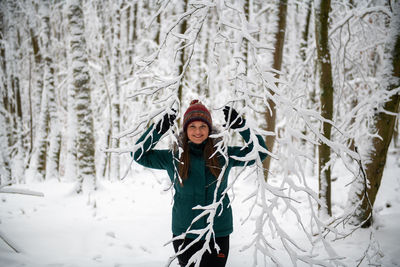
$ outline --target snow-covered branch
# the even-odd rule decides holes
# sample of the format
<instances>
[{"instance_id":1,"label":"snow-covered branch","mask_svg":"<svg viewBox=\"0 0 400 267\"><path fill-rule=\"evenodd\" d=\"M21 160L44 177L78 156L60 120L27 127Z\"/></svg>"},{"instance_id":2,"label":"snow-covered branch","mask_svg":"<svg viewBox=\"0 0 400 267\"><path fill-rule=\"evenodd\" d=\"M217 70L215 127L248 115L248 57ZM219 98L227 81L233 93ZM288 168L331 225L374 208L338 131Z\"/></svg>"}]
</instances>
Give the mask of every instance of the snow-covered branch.
<instances>
[{"instance_id":1,"label":"snow-covered branch","mask_svg":"<svg viewBox=\"0 0 400 267\"><path fill-rule=\"evenodd\" d=\"M15 188L5 188L12 185L10 182L9 184L5 184L0 186L0 193L20 194L24 195L28 195L35 196L44 197L44 194L41 192L39 192L27 189Z\"/></svg>"}]
</instances>

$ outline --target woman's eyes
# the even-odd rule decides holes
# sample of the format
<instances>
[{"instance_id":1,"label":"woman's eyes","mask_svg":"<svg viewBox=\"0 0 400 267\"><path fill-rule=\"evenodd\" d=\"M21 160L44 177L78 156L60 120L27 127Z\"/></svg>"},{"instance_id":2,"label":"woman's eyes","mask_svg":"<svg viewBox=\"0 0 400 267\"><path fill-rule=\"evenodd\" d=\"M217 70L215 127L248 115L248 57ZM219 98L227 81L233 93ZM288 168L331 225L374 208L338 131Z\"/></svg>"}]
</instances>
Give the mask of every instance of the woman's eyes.
<instances>
[{"instance_id":1,"label":"woman's eyes","mask_svg":"<svg viewBox=\"0 0 400 267\"><path fill-rule=\"evenodd\" d=\"M204 125L202 125L197 128L204 129L208 126ZM196 126L192 125L189 125L189 128L194 129L196 129Z\"/></svg>"}]
</instances>

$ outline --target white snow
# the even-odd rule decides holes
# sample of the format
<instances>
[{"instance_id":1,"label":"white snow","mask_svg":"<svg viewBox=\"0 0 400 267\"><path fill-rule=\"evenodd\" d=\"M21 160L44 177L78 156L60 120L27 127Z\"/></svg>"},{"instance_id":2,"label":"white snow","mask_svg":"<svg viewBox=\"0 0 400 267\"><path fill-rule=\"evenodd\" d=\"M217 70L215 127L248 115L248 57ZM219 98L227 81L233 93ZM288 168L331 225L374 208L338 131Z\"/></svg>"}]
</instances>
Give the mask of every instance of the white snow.
<instances>
[{"instance_id":1,"label":"white snow","mask_svg":"<svg viewBox=\"0 0 400 267\"><path fill-rule=\"evenodd\" d=\"M26 184L14 185L10 188L21 193L34 191L43 193L45 197L0 193L0 233L22 252L16 253L0 239L0 266L64 266L141 266L154 267L165 266L169 257L173 255L172 245L164 245L172 238L171 221L172 195L168 188L169 179L164 171L146 170L137 165L127 178L120 182L100 182L99 190L89 195L75 195L74 184L65 181L59 182L53 179L46 182L30 182ZM375 207L375 223L371 233L376 237L383 257L374 262L381 262L383 266L400 266L400 242L398 238L400 214L400 169L398 156L390 153ZM253 214L243 226L242 222L247 219L250 203L242 201L254 191L254 185L247 179L240 178L235 184L235 199L233 203L234 219L234 232L231 236L231 248L227 266L232 267L253 266L253 249L242 250L251 240L256 218ZM371 229L360 229L345 239L333 244L334 250L342 257L346 257L347 266L355 266L370 243ZM338 165L333 168L333 175L338 177L333 186L333 209L336 213L345 206L348 188L343 186L351 176ZM285 228L299 244L307 244L306 236L298 234L299 225L287 215L276 215L281 227ZM292 266L290 259L283 249L275 253L286 266ZM268 242L274 243L274 238L266 234ZM259 258L257 266L264 266L263 259ZM310 178L310 184L317 185L315 178ZM266 266L274 266L268 258ZM361 266L368 266L368 261L364 260ZM171 266L178 266L175 260Z\"/></svg>"}]
</instances>

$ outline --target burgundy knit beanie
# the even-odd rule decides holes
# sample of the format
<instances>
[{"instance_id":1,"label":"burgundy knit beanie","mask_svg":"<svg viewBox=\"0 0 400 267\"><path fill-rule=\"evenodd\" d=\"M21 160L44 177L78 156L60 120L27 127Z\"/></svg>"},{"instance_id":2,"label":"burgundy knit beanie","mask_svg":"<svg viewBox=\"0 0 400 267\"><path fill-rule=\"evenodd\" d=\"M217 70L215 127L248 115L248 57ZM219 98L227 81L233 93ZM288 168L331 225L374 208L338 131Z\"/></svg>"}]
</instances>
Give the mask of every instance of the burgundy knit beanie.
<instances>
[{"instance_id":1,"label":"burgundy knit beanie","mask_svg":"<svg viewBox=\"0 0 400 267\"><path fill-rule=\"evenodd\" d=\"M185 132L187 128L190 123L194 121L202 121L204 122L208 125L210 132L212 128L212 120L211 115L208 109L198 100L194 100L192 101L191 101L190 105L184 114L183 123L183 128Z\"/></svg>"}]
</instances>

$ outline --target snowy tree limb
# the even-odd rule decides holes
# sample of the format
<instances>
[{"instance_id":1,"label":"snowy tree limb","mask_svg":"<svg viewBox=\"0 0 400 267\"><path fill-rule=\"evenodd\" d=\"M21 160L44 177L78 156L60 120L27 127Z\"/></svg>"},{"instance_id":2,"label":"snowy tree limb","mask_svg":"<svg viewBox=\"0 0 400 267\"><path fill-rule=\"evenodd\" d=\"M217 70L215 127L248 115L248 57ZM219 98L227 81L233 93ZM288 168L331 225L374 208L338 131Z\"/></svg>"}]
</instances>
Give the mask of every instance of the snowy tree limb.
<instances>
[{"instance_id":1,"label":"snowy tree limb","mask_svg":"<svg viewBox=\"0 0 400 267\"><path fill-rule=\"evenodd\" d=\"M4 241L13 251L17 253L21 253L22 251L16 244L6 237L6 236L0 229L0 239Z\"/></svg>"},{"instance_id":2,"label":"snowy tree limb","mask_svg":"<svg viewBox=\"0 0 400 267\"><path fill-rule=\"evenodd\" d=\"M0 190L0 194L1 193L18 194L27 195L33 196L44 197L44 194L41 192L34 191L26 189L8 188L1 188Z\"/></svg>"}]
</instances>

